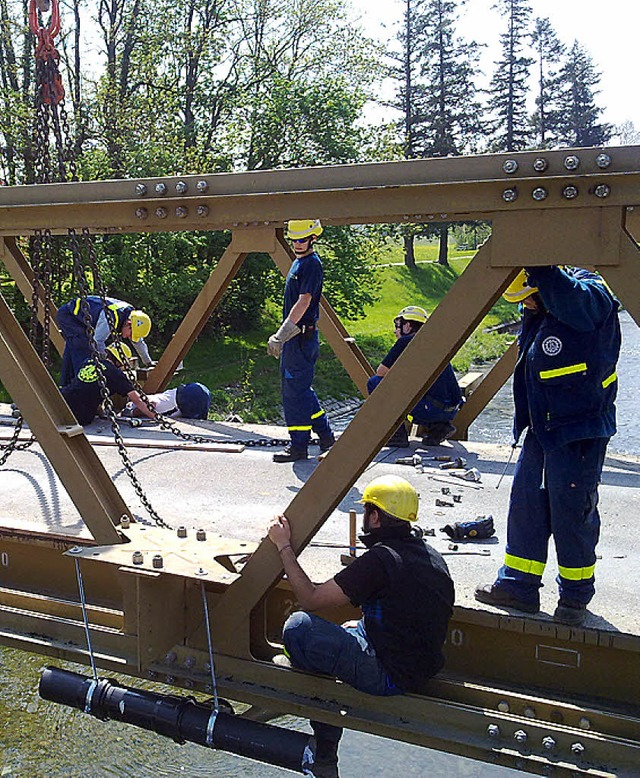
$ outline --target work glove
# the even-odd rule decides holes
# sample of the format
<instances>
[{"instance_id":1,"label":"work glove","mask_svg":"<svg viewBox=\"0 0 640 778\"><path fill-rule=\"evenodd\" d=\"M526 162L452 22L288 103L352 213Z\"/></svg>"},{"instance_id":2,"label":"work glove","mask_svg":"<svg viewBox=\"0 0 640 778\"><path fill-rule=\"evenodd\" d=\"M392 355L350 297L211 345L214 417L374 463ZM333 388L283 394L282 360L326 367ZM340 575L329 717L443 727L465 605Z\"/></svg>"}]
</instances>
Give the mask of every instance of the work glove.
<instances>
[{"instance_id":1,"label":"work glove","mask_svg":"<svg viewBox=\"0 0 640 778\"><path fill-rule=\"evenodd\" d=\"M149 352L148 347L143 338L138 341L133 343L134 348L138 355L141 359L145 367L150 367L156 364L152 359Z\"/></svg>"},{"instance_id":2,"label":"work glove","mask_svg":"<svg viewBox=\"0 0 640 778\"><path fill-rule=\"evenodd\" d=\"M277 359L280 357L283 344L301 333L301 329L287 317L281 325L277 332L272 335L268 340L267 347L267 353Z\"/></svg>"},{"instance_id":3,"label":"work glove","mask_svg":"<svg viewBox=\"0 0 640 778\"><path fill-rule=\"evenodd\" d=\"M457 522L452 525L446 525L439 530L446 533L452 540L475 539L485 539L491 537L495 532L492 515L480 518L474 521L464 522Z\"/></svg>"}]
</instances>

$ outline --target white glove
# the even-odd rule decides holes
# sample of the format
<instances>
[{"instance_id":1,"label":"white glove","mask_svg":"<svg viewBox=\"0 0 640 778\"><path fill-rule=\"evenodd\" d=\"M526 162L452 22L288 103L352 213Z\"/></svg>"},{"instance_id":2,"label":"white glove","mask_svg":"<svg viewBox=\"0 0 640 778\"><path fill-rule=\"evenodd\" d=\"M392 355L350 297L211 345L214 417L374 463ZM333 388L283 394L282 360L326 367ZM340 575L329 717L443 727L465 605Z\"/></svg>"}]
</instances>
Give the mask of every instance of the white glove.
<instances>
[{"instance_id":1,"label":"white glove","mask_svg":"<svg viewBox=\"0 0 640 778\"><path fill-rule=\"evenodd\" d=\"M279 358L281 354L283 344L291 339L301 333L301 329L295 323L286 318L277 332L268 338L267 349L267 353L275 358Z\"/></svg>"}]
</instances>

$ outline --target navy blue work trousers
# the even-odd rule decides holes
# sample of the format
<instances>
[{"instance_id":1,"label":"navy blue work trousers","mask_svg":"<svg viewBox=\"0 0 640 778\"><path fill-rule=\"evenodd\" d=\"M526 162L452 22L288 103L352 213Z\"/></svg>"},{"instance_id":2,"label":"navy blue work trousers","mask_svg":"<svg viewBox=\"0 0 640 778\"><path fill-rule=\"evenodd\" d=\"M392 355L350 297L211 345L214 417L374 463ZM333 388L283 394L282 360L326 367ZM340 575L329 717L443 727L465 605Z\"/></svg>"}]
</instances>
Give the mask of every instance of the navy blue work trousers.
<instances>
[{"instance_id":1,"label":"navy blue work trousers","mask_svg":"<svg viewBox=\"0 0 640 778\"><path fill-rule=\"evenodd\" d=\"M358 621L355 627L343 627L303 611L292 613L285 624L283 630L283 641L288 655L294 667L307 671L333 676L359 690L377 696L390 696L404 693L390 679L372 647L365 632L362 620Z\"/></svg>"},{"instance_id":2,"label":"navy blue work trousers","mask_svg":"<svg viewBox=\"0 0 640 778\"><path fill-rule=\"evenodd\" d=\"M65 341L65 345L62 358L60 386L65 386L73 380L83 364L92 354L90 343L85 326L80 319L68 310L67 306L63 306L56 312L56 321Z\"/></svg>"},{"instance_id":3,"label":"navy blue work trousers","mask_svg":"<svg viewBox=\"0 0 640 778\"><path fill-rule=\"evenodd\" d=\"M425 395L415 406L411 411L409 415L413 423L418 424L427 425L436 422L441 422L450 421L457 415L457 408L451 411L446 411L441 408L437 408L434 404L429 402L428 397ZM367 379L367 390L370 395L383 379L383 377L375 374Z\"/></svg>"},{"instance_id":4,"label":"navy blue work trousers","mask_svg":"<svg viewBox=\"0 0 640 778\"><path fill-rule=\"evenodd\" d=\"M293 447L302 449L308 447L312 430L319 436L330 435L331 429L325 412L321 407L315 392L312 387L316 362L319 354L319 339L317 331L313 331L299 335L284 343L281 355L280 366L282 399L284 415Z\"/></svg>"},{"instance_id":5,"label":"navy blue work trousers","mask_svg":"<svg viewBox=\"0 0 640 778\"><path fill-rule=\"evenodd\" d=\"M539 590L547 558L549 537L554 537L559 571L557 580L561 600L574 605L587 605L595 593L595 549L599 538L600 520L598 509L598 488L609 438L599 438L575 441L550 451L544 451L534 433L528 429L515 470L509 506L505 563L498 573L497 586L506 588L511 594L529 603L539 604Z\"/></svg>"}]
</instances>

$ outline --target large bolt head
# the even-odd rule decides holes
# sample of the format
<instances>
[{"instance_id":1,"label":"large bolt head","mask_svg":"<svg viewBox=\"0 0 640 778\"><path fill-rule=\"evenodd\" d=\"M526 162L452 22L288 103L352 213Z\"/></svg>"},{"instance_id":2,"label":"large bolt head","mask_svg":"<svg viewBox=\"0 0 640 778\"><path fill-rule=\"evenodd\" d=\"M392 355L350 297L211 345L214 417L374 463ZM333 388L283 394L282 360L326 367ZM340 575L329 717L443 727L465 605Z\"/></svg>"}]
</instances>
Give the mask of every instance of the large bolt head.
<instances>
[{"instance_id":1,"label":"large bolt head","mask_svg":"<svg viewBox=\"0 0 640 778\"><path fill-rule=\"evenodd\" d=\"M175 188L177 193L179 194L183 194L187 193L188 189L188 185L185 181L180 181L176 183Z\"/></svg>"},{"instance_id":2,"label":"large bolt head","mask_svg":"<svg viewBox=\"0 0 640 778\"><path fill-rule=\"evenodd\" d=\"M517 199L518 195L517 189L514 187L503 190L502 199L506 202L513 202Z\"/></svg>"},{"instance_id":3,"label":"large bolt head","mask_svg":"<svg viewBox=\"0 0 640 778\"><path fill-rule=\"evenodd\" d=\"M548 166L548 161L544 158L540 157L535 159L533 163L533 170L540 173L545 171Z\"/></svg>"},{"instance_id":4,"label":"large bolt head","mask_svg":"<svg viewBox=\"0 0 640 778\"><path fill-rule=\"evenodd\" d=\"M135 194L138 196L142 196L146 195L147 191L147 186L143 183L138 183L135 188Z\"/></svg>"},{"instance_id":5,"label":"large bolt head","mask_svg":"<svg viewBox=\"0 0 640 778\"><path fill-rule=\"evenodd\" d=\"M612 160L609 154L605 153L602 153L597 156L596 160L596 164L600 169L604 169L608 168L611 164Z\"/></svg>"},{"instance_id":6,"label":"large bolt head","mask_svg":"<svg viewBox=\"0 0 640 778\"><path fill-rule=\"evenodd\" d=\"M564 168L570 171L576 170L580 164L580 159L575 155L570 155L565 158L564 163Z\"/></svg>"},{"instance_id":7,"label":"large bolt head","mask_svg":"<svg viewBox=\"0 0 640 778\"><path fill-rule=\"evenodd\" d=\"M541 201L545 200L548 196L548 192L546 188L542 187L535 187L532 192L532 198L536 201Z\"/></svg>"},{"instance_id":8,"label":"large bolt head","mask_svg":"<svg viewBox=\"0 0 640 778\"><path fill-rule=\"evenodd\" d=\"M167 185L162 182L158 182L160 183L156 183L155 188L154 186L155 193L159 195L163 195L167 193Z\"/></svg>"},{"instance_id":9,"label":"large bolt head","mask_svg":"<svg viewBox=\"0 0 640 778\"><path fill-rule=\"evenodd\" d=\"M504 172L509 175L515 173L518 169L518 162L513 159L508 159L503 162L502 168Z\"/></svg>"}]
</instances>

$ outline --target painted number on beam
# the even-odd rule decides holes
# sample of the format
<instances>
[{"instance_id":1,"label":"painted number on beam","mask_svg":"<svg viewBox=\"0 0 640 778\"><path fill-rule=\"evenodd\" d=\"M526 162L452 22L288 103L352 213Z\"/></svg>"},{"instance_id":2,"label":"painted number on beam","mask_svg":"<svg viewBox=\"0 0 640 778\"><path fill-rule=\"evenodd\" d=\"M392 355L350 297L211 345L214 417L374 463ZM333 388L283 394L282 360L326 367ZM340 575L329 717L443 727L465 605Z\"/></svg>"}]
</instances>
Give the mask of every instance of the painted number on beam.
<instances>
[{"instance_id":1,"label":"painted number on beam","mask_svg":"<svg viewBox=\"0 0 640 778\"><path fill-rule=\"evenodd\" d=\"M9 565L9 556L7 552L4 552L0 553L0 565L3 567L8 567Z\"/></svg>"},{"instance_id":2,"label":"painted number on beam","mask_svg":"<svg viewBox=\"0 0 640 778\"><path fill-rule=\"evenodd\" d=\"M451 629L450 638L450 642L452 646L457 647L461 647L464 642L464 634L462 630L458 628Z\"/></svg>"}]
</instances>

